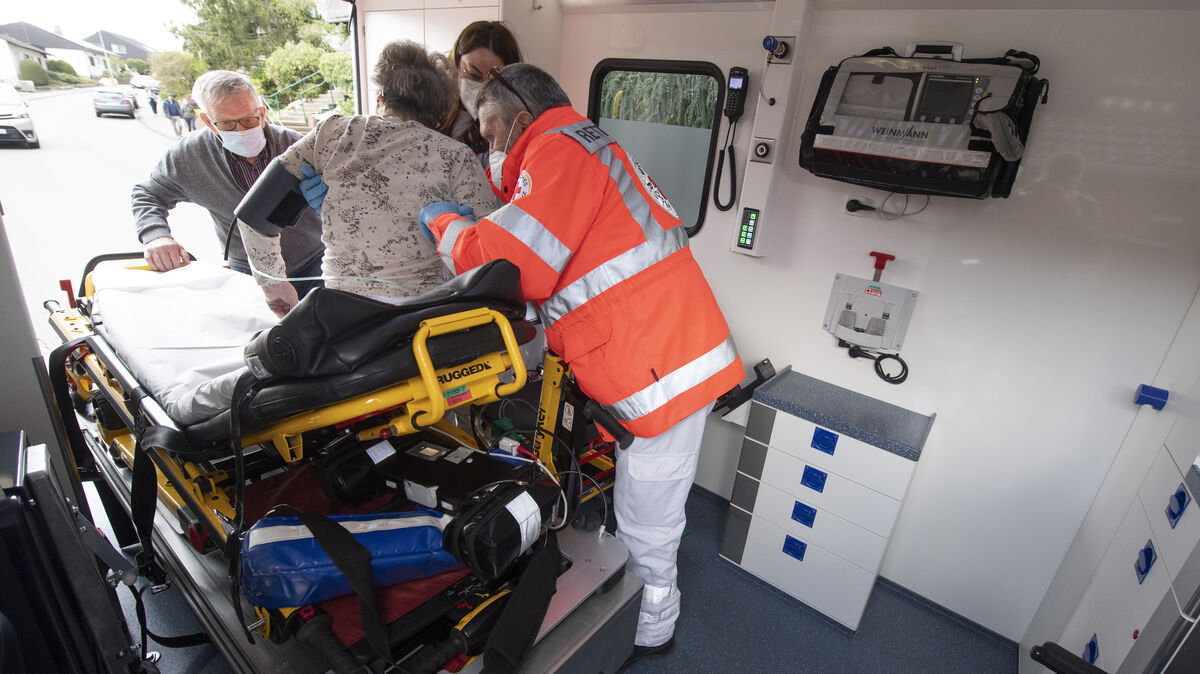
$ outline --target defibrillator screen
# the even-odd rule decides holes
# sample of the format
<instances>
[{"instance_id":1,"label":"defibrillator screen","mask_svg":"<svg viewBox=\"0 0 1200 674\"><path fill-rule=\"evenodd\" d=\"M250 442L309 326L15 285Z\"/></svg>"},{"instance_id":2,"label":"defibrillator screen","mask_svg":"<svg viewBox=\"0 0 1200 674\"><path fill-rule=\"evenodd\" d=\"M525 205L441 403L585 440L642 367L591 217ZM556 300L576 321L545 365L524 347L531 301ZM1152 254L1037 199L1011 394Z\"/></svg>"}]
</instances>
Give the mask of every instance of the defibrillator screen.
<instances>
[{"instance_id":1,"label":"defibrillator screen","mask_svg":"<svg viewBox=\"0 0 1200 674\"><path fill-rule=\"evenodd\" d=\"M926 81L916 112L915 121L942 123L960 123L965 120L971 103L975 78L968 76L946 76L930 75Z\"/></svg>"}]
</instances>

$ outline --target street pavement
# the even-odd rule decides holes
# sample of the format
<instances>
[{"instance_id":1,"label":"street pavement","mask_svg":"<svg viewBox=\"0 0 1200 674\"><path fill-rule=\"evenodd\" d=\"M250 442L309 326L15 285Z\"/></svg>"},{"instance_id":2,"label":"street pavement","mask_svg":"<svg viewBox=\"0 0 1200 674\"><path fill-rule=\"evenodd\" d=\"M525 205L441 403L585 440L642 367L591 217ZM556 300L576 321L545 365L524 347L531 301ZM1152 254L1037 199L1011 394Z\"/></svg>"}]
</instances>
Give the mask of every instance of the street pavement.
<instances>
[{"instance_id":1,"label":"street pavement","mask_svg":"<svg viewBox=\"0 0 1200 674\"><path fill-rule=\"evenodd\" d=\"M42 148L0 147L0 204L3 208L3 220L37 336L44 351L59 344L48 326L42 303L49 298L65 302L66 296L59 288L59 279L69 279L77 286L86 262L100 253L140 252L130 208L130 189L136 183L145 180L166 149L177 141L169 123L161 113L151 115L145 93L139 92L140 109L135 119L111 116L96 118L92 106L92 88L22 94L27 99ZM191 204L180 204L168 216L174 235L197 259L220 262L221 252L208 212Z\"/></svg>"}]
</instances>

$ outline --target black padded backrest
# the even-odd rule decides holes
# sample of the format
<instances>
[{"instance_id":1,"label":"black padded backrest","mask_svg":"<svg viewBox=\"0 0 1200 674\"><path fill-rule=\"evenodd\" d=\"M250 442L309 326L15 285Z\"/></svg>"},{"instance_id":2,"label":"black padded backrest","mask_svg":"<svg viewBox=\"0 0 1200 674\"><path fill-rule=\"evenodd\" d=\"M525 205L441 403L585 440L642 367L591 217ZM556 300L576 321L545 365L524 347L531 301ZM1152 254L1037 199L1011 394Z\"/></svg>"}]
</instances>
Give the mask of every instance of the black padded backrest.
<instances>
[{"instance_id":1,"label":"black padded backrest","mask_svg":"<svg viewBox=\"0 0 1200 674\"><path fill-rule=\"evenodd\" d=\"M351 372L358 364L411 337L422 320L481 307L493 308L511 319L523 317L524 307L519 268L506 260L495 260L465 273L429 292L396 306L351 293L324 288L313 290L276 325L261 333L248 343L244 352L247 363L257 375L289 378L321 377Z\"/></svg>"}]
</instances>

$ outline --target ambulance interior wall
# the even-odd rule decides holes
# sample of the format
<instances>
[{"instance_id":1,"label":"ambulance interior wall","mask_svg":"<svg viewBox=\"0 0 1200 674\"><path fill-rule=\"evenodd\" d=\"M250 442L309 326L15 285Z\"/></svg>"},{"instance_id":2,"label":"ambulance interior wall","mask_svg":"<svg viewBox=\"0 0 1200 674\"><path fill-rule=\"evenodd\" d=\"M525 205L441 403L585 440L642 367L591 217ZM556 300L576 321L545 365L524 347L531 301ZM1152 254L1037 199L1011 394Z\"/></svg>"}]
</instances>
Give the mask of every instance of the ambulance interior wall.
<instances>
[{"instance_id":1,"label":"ambulance interior wall","mask_svg":"<svg viewBox=\"0 0 1200 674\"><path fill-rule=\"evenodd\" d=\"M796 116L787 125L775 167L788 189L775 189L762 216L767 256L755 259L730 252L738 209L723 214L712 207L692 247L721 303L748 369L759 358L936 418L884 562L882 575L1015 641L1020 641L1138 411L1130 401L1137 384L1152 381L1200 284L1200 229L1195 211L1200 172L1200 136L1193 118L1200 105L1200 73L1184 58L1200 26L1198 11L1032 10L824 10L802 13L809 26L773 26L771 3L567 8L563 14L560 77L577 110L586 111L588 79L597 61L611 57L709 60L725 71L736 64L750 68L752 102L763 67L762 36L768 33L807 35L796 66L803 69ZM999 56L1012 47L1037 54L1050 84L1049 103L1040 109L1011 198L980 201L936 197L921 214L890 222L842 214L848 195L881 200L886 193L814 177L797 166L799 137L823 70L846 57L888 44L900 49L916 39L964 42L966 57ZM912 369L908 382L896 387L876 378L869 362L848 359L821 325L834 273L870 276L873 250L895 254L882 280L921 292L902 354ZM698 484L728 497L740 446L741 428L713 418L708 424ZM736 137L743 176L755 105L750 102Z\"/></svg>"}]
</instances>

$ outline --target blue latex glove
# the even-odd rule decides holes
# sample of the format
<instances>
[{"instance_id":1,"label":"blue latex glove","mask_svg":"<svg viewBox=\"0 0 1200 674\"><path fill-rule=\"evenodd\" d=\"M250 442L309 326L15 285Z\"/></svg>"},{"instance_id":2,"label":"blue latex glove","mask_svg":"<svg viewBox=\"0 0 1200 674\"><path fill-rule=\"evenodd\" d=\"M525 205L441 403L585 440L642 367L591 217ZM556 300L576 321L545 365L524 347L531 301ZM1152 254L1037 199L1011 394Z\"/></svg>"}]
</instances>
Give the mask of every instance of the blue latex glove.
<instances>
[{"instance_id":1,"label":"blue latex glove","mask_svg":"<svg viewBox=\"0 0 1200 674\"><path fill-rule=\"evenodd\" d=\"M429 223L437 217L446 213L455 213L467 217L474 217L473 210L470 206L462 205L449 201L438 201L429 204L420 211L418 219L422 234L436 243L436 239L429 227Z\"/></svg>"},{"instance_id":2,"label":"blue latex glove","mask_svg":"<svg viewBox=\"0 0 1200 674\"><path fill-rule=\"evenodd\" d=\"M327 185L323 182L322 175L315 172L312 167L305 165L302 168L302 173L305 177L300 180L299 184L301 192L312 209L320 214L322 205L328 189Z\"/></svg>"}]
</instances>

